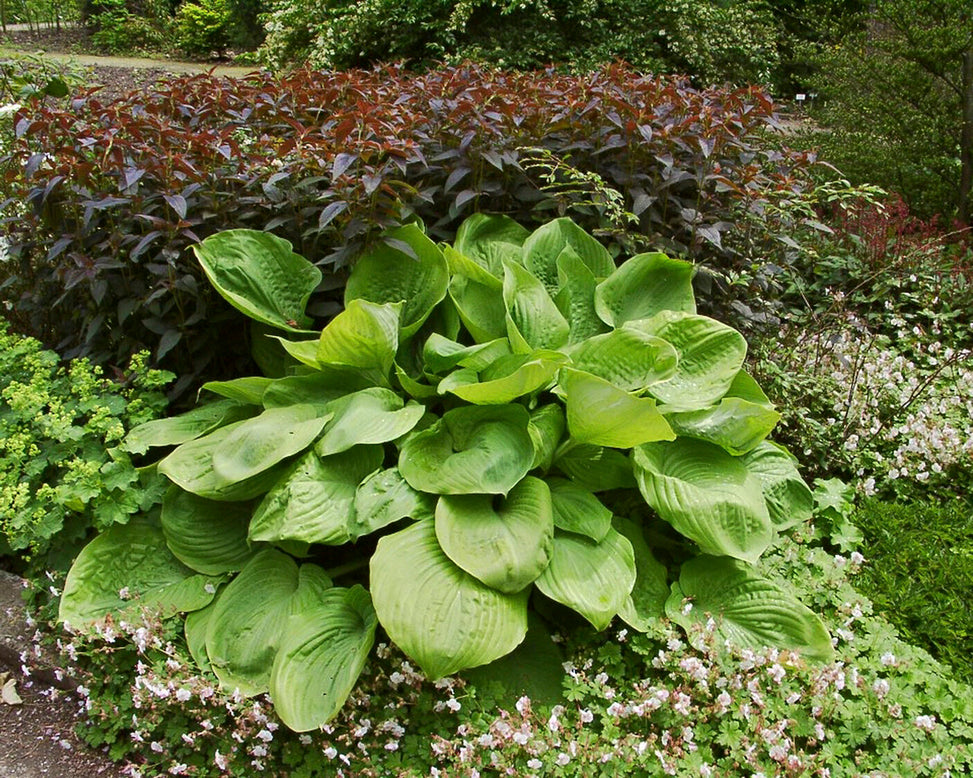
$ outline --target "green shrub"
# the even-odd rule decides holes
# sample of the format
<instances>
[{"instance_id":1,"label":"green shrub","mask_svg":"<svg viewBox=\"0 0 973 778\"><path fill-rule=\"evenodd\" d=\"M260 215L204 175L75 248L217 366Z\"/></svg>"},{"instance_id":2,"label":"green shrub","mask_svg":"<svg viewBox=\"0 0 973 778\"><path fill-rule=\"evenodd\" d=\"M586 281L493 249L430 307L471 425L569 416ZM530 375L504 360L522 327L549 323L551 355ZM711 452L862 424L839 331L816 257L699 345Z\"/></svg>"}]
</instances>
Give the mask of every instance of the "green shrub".
<instances>
[{"instance_id":1,"label":"green shrub","mask_svg":"<svg viewBox=\"0 0 973 778\"><path fill-rule=\"evenodd\" d=\"M222 55L230 43L232 12L229 0L201 0L201 2L183 2L176 13L175 24L177 45L191 55L209 57L213 52Z\"/></svg>"},{"instance_id":2,"label":"green shrub","mask_svg":"<svg viewBox=\"0 0 973 778\"><path fill-rule=\"evenodd\" d=\"M101 50L114 54L138 52L155 52L165 49L171 39L171 18L167 0L141 0L136 3L129 0L90 0L85 7L85 23L91 30L91 42Z\"/></svg>"},{"instance_id":3,"label":"green shrub","mask_svg":"<svg viewBox=\"0 0 973 778\"><path fill-rule=\"evenodd\" d=\"M687 2L683 0L614 0L598 3L575 0L505 0L499 3L479 0L445 3L432 0L369 0L365 2L308 3L303 0L274 0L263 18L267 34L260 56L275 67L309 64L314 67L339 69L404 59L416 68L440 61L459 62L467 59L508 68L528 70L555 64L576 71L589 70L620 59L643 72L690 73L699 84L728 83L771 83L777 64L778 33L768 4L746 0L730 2Z\"/></svg>"},{"instance_id":4,"label":"green shrub","mask_svg":"<svg viewBox=\"0 0 973 778\"><path fill-rule=\"evenodd\" d=\"M167 404L159 390L172 376L145 368L145 354L135 356L126 372L113 381L104 378L101 370L82 359L63 366L55 353L43 350L37 341L10 332L5 322L0 322L0 543L0 556L17 556L7 563L37 568L65 569L93 530L102 531L146 511L162 497L159 479L142 479L120 444L129 429L159 415Z\"/></svg>"},{"instance_id":5,"label":"green shrub","mask_svg":"<svg viewBox=\"0 0 973 778\"><path fill-rule=\"evenodd\" d=\"M908 503L887 503L874 498L861 501L854 519L865 536L861 549L869 561L857 583L908 641L924 648L942 661L951 664L962 678L973 682L973 665L969 650L973 635L973 509L967 501L936 498Z\"/></svg>"},{"instance_id":6,"label":"green shrub","mask_svg":"<svg viewBox=\"0 0 973 778\"><path fill-rule=\"evenodd\" d=\"M201 668L211 666L223 687L251 697L269 691L279 718L296 731L314 730L333 719L351 693L373 645L377 625L433 679L527 652L547 631L527 614L530 596L547 622L561 627L580 617L601 631L618 615L635 630L648 631L663 615L690 632L714 614L713 637L752 649L770 643L816 663L832 657L831 638L811 611L751 567L782 531L810 519L813 498L787 451L765 440L780 417L742 366L748 346L738 331L696 312L690 264L656 252L636 255L617 267L605 247L565 218L530 231L505 217L475 215L461 225L454 246L437 247L415 224L396 229L358 259L345 288L345 308L314 338L304 308L321 272L269 233L232 230L210 237L195 249L209 280L237 309L278 332L278 378L243 378L203 386L224 398L178 417L149 422L128 434L129 451L177 445L156 467L174 484L164 499L160 524L141 522L107 530L83 550L69 573L60 605L60 619L82 629L106 617L127 619L138 604L186 613L186 637ZM558 677L561 663L548 656L540 664Z\"/></svg>"}]
</instances>

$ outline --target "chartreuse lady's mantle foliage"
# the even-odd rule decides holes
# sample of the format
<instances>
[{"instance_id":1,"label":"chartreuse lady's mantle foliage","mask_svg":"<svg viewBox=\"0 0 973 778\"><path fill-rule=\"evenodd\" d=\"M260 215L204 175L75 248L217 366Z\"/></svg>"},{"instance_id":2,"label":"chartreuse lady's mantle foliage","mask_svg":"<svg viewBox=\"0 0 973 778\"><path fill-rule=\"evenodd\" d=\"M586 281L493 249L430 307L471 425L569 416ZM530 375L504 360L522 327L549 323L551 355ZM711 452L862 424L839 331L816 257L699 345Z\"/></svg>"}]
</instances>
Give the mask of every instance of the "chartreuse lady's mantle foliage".
<instances>
[{"instance_id":1,"label":"chartreuse lady's mantle foliage","mask_svg":"<svg viewBox=\"0 0 973 778\"><path fill-rule=\"evenodd\" d=\"M618 616L639 631L665 615L686 628L713 619L720 636L737 647L784 646L817 661L831 657L831 639L816 615L750 566L784 529L809 518L813 501L788 452L766 440L779 416L742 367L747 344L737 331L695 312L690 265L658 253L640 254L617 266L604 247L566 218L530 233L505 217L477 215L464 222L453 246L436 246L416 224L399 228L359 259L347 285L344 309L318 334L303 309L321 274L283 241L252 231L221 232L195 248L207 276L228 302L276 331L277 356L263 359L276 377L245 377L204 387L219 398L179 417L147 423L128 435L130 451L175 446L156 466L172 482L158 523L134 524L104 533L82 552L66 583L60 616L74 626L147 603L172 613L186 611L186 639L199 664L247 696L269 691L282 721L295 730L316 729L335 715L355 684L379 627L433 679L492 662L511 653L544 622L527 614L533 604L549 623L574 611L600 630Z\"/></svg>"}]
</instances>

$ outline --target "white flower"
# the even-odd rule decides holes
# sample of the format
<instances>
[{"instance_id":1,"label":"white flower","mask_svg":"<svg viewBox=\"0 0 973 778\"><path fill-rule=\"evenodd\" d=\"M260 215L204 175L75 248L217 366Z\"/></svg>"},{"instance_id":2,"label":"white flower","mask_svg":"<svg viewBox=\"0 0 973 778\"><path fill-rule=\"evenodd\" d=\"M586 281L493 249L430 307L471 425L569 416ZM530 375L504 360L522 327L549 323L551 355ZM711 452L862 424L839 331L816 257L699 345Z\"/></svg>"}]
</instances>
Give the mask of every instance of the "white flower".
<instances>
[{"instance_id":1,"label":"white flower","mask_svg":"<svg viewBox=\"0 0 973 778\"><path fill-rule=\"evenodd\" d=\"M936 726L936 720L934 716L930 715L920 715L915 718L914 723L917 728L927 732L932 732Z\"/></svg>"},{"instance_id":2,"label":"white flower","mask_svg":"<svg viewBox=\"0 0 973 778\"><path fill-rule=\"evenodd\" d=\"M559 752L555 760L558 765L562 766L567 765L570 761L570 756L563 752Z\"/></svg>"},{"instance_id":3,"label":"white flower","mask_svg":"<svg viewBox=\"0 0 973 778\"><path fill-rule=\"evenodd\" d=\"M594 717L592 713L589 709L585 708L579 712L579 717L582 724L587 724L592 722Z\"/></svg>"},{"instance_id":4,"label":"white flower","mask_svg":"<svg viewBox=\"0 0 973 778\"><path fill-rule=\"evenodd\" d=\"M516 710L522 715L523 715L530 710L530 699L526 696L521 696L517 701L515 705Z\"/></svg>"},{"instance_id":5,"label":"white flower","mask_svg":"<svg viewBox=\"0 0 973 778\"><path fill-rule=\"evenodd\" d=\"M891 666L895 665L897 660L895 655L890 652L886 652L882 654L880 660L883 666Z\"/></svg>"}]
</instances>

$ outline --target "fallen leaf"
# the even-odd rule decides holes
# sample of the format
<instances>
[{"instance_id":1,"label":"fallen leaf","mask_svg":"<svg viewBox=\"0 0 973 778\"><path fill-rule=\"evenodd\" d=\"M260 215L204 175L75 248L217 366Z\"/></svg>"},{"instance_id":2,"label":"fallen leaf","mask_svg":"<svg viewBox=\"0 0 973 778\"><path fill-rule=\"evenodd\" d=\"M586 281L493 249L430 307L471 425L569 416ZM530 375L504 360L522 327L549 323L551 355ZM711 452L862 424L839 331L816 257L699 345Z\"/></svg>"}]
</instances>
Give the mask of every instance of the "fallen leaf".
<instances>
[{"instance_id":1,"label":"fallen leaf","mask_svg":"<svg viewBox=\"0 0 973 778\"><path fill-rule=\"evenodd\" d=\"M11 705L19 705L23 702L16 689L16 679L11 677L6 679L0 691L0 698L4 704Z\"/></svg>"}]
</instances>

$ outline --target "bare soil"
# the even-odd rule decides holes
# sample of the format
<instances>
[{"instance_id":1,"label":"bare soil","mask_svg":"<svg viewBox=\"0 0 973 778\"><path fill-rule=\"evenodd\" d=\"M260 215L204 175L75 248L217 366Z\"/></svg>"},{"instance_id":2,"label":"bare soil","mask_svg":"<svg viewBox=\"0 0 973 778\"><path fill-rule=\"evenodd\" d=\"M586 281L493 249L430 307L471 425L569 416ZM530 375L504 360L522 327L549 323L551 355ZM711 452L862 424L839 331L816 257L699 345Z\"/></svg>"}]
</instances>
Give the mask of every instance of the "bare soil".
<instances>
[{"instance_id":1,"label":"bare soil","mask_svg":"<svg viewBox=\"0 0 973 778\"><path fill-rule=\"evenodd\" d=\"M0 570L0 687L13 681L0 703L0 778L121 778L124 774L121 767L112 762L107 755L87 748L74 733L76 727L84 725L80 698L69 690L75 685L58 672L56 656L35 654L33 636L36 629L28 624L21 596L23 582L17 577Z\"/></svg>"}]
</instances>

